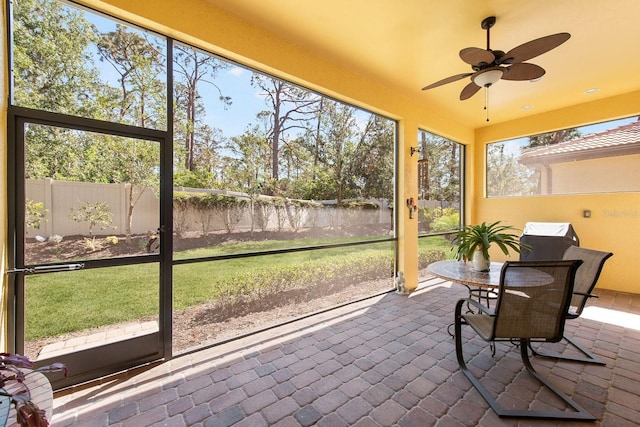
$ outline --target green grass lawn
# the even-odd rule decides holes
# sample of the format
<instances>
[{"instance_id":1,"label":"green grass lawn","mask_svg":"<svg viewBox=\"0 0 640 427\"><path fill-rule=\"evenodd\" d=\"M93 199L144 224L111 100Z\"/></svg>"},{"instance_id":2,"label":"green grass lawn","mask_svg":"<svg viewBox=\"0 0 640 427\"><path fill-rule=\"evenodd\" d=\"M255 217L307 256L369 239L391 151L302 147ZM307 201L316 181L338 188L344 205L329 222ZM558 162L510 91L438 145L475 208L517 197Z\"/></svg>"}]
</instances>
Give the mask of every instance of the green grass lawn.
<instances>
[{"instance_id":1,"label":"green grass lawn","mask_svg":"<svg viewBox=\"0 0 640 427\"><path fill-rule=\"evenodd\" d=\"M120 266L31 276L27 276L26 329L27 340L59 335L65 333L157 315L159 310L159 264L152 263L129 266ZM357 246L353 246L185 264L174 266L173 288L174 308L178 310L244 291L251 292L263 286L280 286L279 281L306 283L331 274L343 272L354 274L369 267L371 263L383 263L390 278L393 255L393 242L383 242ZM175 258L186 259L234 253L263 251L291 247L291 241L261 241L235 243L177 253ZM449 255L449 242L440 237L419 240L419 252L441 251ZM302 246L317 245L328 241L311 239L298 243Z\"/></svg>"}]
</instances>

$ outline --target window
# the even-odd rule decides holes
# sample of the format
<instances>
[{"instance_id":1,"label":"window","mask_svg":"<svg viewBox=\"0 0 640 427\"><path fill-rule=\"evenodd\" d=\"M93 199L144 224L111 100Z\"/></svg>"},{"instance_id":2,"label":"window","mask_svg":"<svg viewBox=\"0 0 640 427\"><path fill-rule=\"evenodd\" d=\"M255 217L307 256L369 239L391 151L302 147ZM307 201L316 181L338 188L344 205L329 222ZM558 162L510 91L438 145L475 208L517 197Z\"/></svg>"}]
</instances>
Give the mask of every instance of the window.
<instances>
[{"instance_id":1,"label":"window","mask_svg":"<svg viewBox=\"0 0 640 427\"><path fill-rule=\"evenodd\" d=\"M443 233L458 230L461 226L463 167L463 146L453 141L421 130L418 135L419 145L418 174L418 210L419 232L423 234Z\"/></svg>"},{"instance_id":2,"label":"window","mask_svg":"<svg viewBox=\"0 0 640 427\"><path fill-rule=\"evenodd\" d=\"M177 42L174 49L174 197L174 310L175 328L173 338L176 349L183 350L214 340L226 339L243 328L262 326L391 288L394 265L394 237L393 214L396 125L394 121Z\"/></svg>"},{"instance_id":3,"label":"window","mask_svg":"<svg viewBox=\"0 0 640 427\"><path fill-rule=\"evenodd\" d=\"M486 150L487 166L487 197L523 196L561 194L580 194L640 191L640 170L637 166L640 159L640 117L632 117L624 119L568 129L501 142L488 144Z\"/></svg>"},{"instance_id":4,"label":"window","mask_svg":"<svg viewBox=\"0 0 640 427\"><path fill-rule=\"evenodd\" d=\"M391 236L395 142L395 122L271 76L266 75L186 45L175 44L174 57L176 110L174 116L174 230L176 237L176 258L207 256L205 252L183 251L212 243L201 237L207 236L217 242L278 240L277 248L328 244ZM233 252L259 248L237 245Z\"/></svg>"},{"instance_id":5,"label":"window","mask_svg":"<svg viewBox=\"0 0 640 427\"><path fill-rule=\"evenodd\" d=\"M315 298L334 305L362 296L353 291L354 284L369 293L392 289L395 241L394 223L396 122L387 118L249 68L181 42L111 18L66 1L44 0L13 0L12 112L34 119L27 127L24 240L27 261L40 262L86 261L87 271L126 263L158 261L163 272L160 296L155 282L154 299L172 292L173 312L160 317L174 319L173 345L179 351L220 338L212 326L230 318L290 305L289 317L319 308L308 303ZM126 312L151 316L166 306L148 302L134 299ZM96 275L90 286L108 286L111 277ZM81 245L75 253L60 249L73 240ZM54 207L47 191L66 201ZM122 307L108 322L125 320ZM124 269L119 281L130 279L133 269ZM170 233L163 246L157 230ZM37 306L31 310L33 320L41 315ZM47 276L37 282L46 288ZM47 253L29 251L36 246ZM90 327L108 326L98 321Z\"/></svg>"},{"instance_id":6,"label":"window","mask_svg":"<svg viewBox=\"0 0 640 427\"><path fill-rule=\"evenodd\" d=\"M19 0L13 2L13 105L153 129L166 129L167 120L166 103L166 40L162 37L146 31L86 10L71 3L46 0Z\"/></svg>"}]
</instances>

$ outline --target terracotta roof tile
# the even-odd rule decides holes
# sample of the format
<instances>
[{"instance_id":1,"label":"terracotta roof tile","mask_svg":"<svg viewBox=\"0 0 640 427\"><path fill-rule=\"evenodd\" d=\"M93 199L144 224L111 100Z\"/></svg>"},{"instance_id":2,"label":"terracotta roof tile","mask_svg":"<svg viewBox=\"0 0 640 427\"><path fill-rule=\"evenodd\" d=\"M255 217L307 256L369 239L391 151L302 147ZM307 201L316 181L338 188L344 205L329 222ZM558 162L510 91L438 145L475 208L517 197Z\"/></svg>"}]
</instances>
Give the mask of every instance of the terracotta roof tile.
<instances>
[{"instance_id":1,"label":"terracotta roof tile","mask_svg":"<svg viewBox=\"0 0 640 427\"><path fill-rule=\"evenodd\" d=\"M640 146L640 120L612 129L598 133L590 134L574 140L532 149L525 151L521 154L520 159L529 162L536 158L549 157L574 153L583 152L587 150L601 150L631 146L636 145Z\"/></svg>"}]
</instances>

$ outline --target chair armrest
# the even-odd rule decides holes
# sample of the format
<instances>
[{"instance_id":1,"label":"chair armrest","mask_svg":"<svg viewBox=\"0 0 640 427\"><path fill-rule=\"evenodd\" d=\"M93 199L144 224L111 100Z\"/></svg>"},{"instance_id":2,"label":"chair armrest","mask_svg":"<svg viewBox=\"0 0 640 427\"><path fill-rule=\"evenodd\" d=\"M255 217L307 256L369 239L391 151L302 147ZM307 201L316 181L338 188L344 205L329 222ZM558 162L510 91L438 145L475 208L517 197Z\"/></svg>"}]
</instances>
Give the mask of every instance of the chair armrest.
<instances>
[{"instance_id":1,"label":"chair armrest","mask_svg":"<svg viewBox=\"0 0 640 427\"><path fill-rule=\"evenodd\" d=\"M469 298L463 298L465 299L460 299L457 303L455 312L456 316L460 316L461 312L462 306L465 302L468 305L473 305L485 314L491 316L495 316L495 311L483 305L477 301L473 299Z\"/></svg>"},{"instance_id":2,"label":"chair armrest","mask_svg":"<svg viewBox=\"0 0 640 427\"><path fill-rule=\"evenodd\" d=\"M575 292L572 294L576 295L585 296L588 298L599 298L599 296L594 294L579 292Z\"/></svg>"}]
</instances>

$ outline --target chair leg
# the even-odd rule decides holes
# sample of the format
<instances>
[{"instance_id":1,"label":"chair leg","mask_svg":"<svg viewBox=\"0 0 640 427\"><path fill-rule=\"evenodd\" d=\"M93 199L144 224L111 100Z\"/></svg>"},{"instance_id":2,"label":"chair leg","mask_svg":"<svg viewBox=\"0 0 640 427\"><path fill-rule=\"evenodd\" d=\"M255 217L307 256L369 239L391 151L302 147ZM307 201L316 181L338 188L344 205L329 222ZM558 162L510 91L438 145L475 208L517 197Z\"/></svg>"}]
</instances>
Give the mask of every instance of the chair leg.
<instances>
[{"instance_id":1,"label":"chair leg","mask_svg":"<svg viewBox=\"0 0 640 427\"><path fill-rule=\"evenodd\" d=\"M606 363L596 355L573 340L564 334L563 339L567 341L573 347L584 355L584 357L575 357L563 355L555 352L546 352L537 350L530 346L533 356L549 358L575 362L590 363L600 365L606 365Z\"/></svg>"},{"instance_id":2,"label":"chair leg","mask_svg":"<svg viewBox=\"0 0 640 427\"><path fill-rule=\"evenodd\" d=\"M572 400L549 382L536 371L530 361L528 352L530 345L529 339L521 339L521 343L520 347L521 351L521 357L524 365L528 372L538 380L542 384L555 394L559 398L564 402L576 412L552 411L529 411L539 413L541 418L556 418L576 420L595 420L595 418L583 408Z\"/></svg>"},{"instance_id":3,"label":"chair leg","mask_svg":"<svg viewBox=\"0 0 640 427\"><path fill-rule=\"evenodd\" d=\"M456 306L454 324L455 327L454 332L456 355L460 369L497 415L502 416L504 411L500 405L495 400L488 391L472 373L468 368L465 362L462 350L461 329L462 323L464 320L461 315L461 311L464 300L459 300Z\"/></svg>"},{"instance_id":4,"label":"chair leg","mask_svg":"<svg viewBox=\"0 0 640 427\"><path fill-rule=\"evenodd\" d=\"M493 410L500 417L532 418L594 421L596 418L570 399L560 391L556 389L537 373L530 362L528 352L528 340L521 340L521 353L524 364L527 370L545 386L547 387L570 407L574 410L574 412L562 411L543 411L515 410L505 409L498 404L491 394L472 373L467 366L464 360L462 349L462 339L461 334L462 318L460 314L461 306L460 302L456 307L455 320L455 343L457 359L461 370L467 378Z\"/></svg>"}]
</instances>

